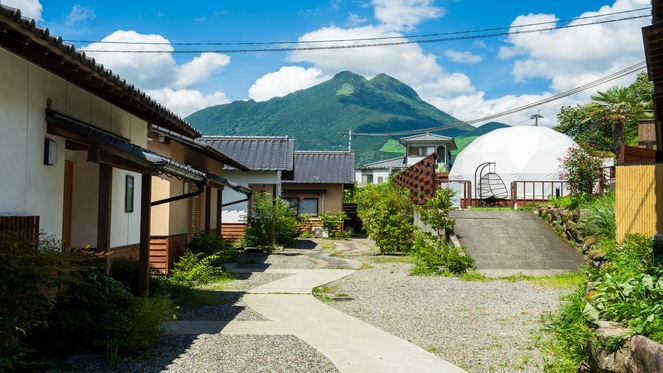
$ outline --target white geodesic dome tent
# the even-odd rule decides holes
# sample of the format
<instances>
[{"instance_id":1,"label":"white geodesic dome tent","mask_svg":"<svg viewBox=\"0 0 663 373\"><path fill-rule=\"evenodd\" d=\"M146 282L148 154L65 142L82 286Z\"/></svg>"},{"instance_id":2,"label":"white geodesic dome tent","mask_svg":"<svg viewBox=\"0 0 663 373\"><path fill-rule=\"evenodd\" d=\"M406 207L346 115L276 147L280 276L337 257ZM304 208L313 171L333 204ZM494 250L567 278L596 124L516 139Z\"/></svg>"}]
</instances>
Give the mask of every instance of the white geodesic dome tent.
<instances>
[{"instance_id":1,"label":"white geodesic dome tent","mask_svg":"<svg viewBox=\"0 0 663 373\"><path fill-rule=\"evenodd\" d=\"M575 143L572 139L565 135L546 127L532 126L520 126L494 130L474 140L462 151L457 156L449 174L449 180L470 180L476 191L475 173L479 166L487 162L495 162L487 170L493 172L499 176L504 183L507 195L510 196L510 186L512 181L559 181L562 164L560 160ZM541 185L538 190L532 191L529 186L523 191L519 191L519 197L523 196L531 198L533 194L542 195ZM550 184L543 192L544 196L554 193Z\"/></svg>"}]
</instances>

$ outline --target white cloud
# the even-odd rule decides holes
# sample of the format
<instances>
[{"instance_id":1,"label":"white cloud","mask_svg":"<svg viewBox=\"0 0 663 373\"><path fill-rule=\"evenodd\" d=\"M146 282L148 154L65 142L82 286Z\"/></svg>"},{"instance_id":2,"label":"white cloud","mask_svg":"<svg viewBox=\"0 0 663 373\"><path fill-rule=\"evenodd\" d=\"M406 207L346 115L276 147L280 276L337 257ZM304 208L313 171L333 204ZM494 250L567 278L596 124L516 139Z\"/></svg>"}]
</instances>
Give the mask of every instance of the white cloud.
<instances>
[{"instance_id":1,"label":"white cloud","mask_svg":"<svg viewBox=\"0 0 663 373\"><path fill-rule=\"evenodd\" d=\"M409 29L427 19L434 19L443 16L445 12L443 8L431 6L432 0L372 0L371 3L374 7L375 18L387 27L393 30Z\"/></svg>"},{"instance_id":2,"label":"white cloud","mask_svg":"<svg viewBox=\"0 0 663 373\"><path fill-rule=\"evenodd\" d=\"M74 5L71 12L67 17L66 24L70 26L76 23L88 20L93 20L96 16L94 13L94 9L86 6Z\"/></svg>"},{"instance_id":3,"label":"white cloud","mask_svg":"<svg viewBox=\"0 0 663 373\"><path fill-rule=\"evenodd\" d=\"M402 81L407 84L414 86L439 79L444 80L450 76L438 63L435 55L425 53L416 43L386 48L382 47L372 47L352 49L319 50L309 51L296 51L287 56L288 61L296 63L309 63L327 75L333 75L341 71L348 70L366 77L370 78L380 73L384 73ZM344 29L333 26L328 27L303 35L299 40L323 40L385 37L397 37L402 35L381 26L368 25L363 27ZM349 43L345 42L341 44L347 45Z\"/></svg>"},{"instance_id":4,"label":"white cloud","mask_svg":"<svg viewBox=\"0 0 663 373\"><path fill-rule=\"evenodd\" d=\"M314 68L308 69L295 66L286 66L281 68L278 72L269 73L258 79L249 89L249 97L257 101L265 101L271 99L269 98L284 96L288 94L301 89L305 89L328 80L331 76L326 76L319 70Z\"/></svg>"},{"instance_id":5,"label":"white cloud","mask_svg":"<svg viewBox=\"0 0 663 373\"><path fill-rule=\"evenodd\" d=\"M612 73L644 60L644 52L641 34L637 31L651 21L648 17L637 19L576 28L557 30L545 33L540 32L510 35L507 41L512 45L500 48L499 57L503 59L516 59L512 72L517 81L525 81L532 78L540 78L551 80L550 88L556 92L570 89L578 85ZM611 6L605 6L596 12L586 12L579 16L583 17L645 7L649 5L649 0L618 0ZM554 15L536 14L518 16L512 25L551 21L558 21ZM591 22L591 20L576 20L570 24L581 24Z\"/></svg>"},{"instance_id":6,"label":"white cloud","mask_svg":"<svg viewBox=\"0 0 663 373\"><path fill-rule=\"evenodd\" d=\"M351 27L355 27L367 22L367 18L363 18L358 15L354 13L349 13L348 19L348 23Z\"/></svg>"},{"instance_id":7,"label":"white cloud","mask_svg":"<svg viewBox=\"0 0 663 373\"><path fill-rule=\"evenodd\" d=\"M194 111L213 104L220 104L228 102L226 94L219 92L209 95L204 95L192 88L209 79L211 75L219 72L230 63L230 56L214 53L204 53L190 61L181 65L177 64L171 53L174 49L167 39L160 35L146 35L130 31L119 30L103 39L102 42L115 41L131 42L143 44L114 44L94 43L81 48L88 56L93 57L100 63L140 89L144 90L160 103L179 115L184 116ZM165 53L126 53L88 52L91 50L103 50L107 51L120 50L140 51L149 50L161 51Z\"/></svg>"},{"instance_id":8,"label":"white cloud","mask_svg":"<svg viewBox=\"0 0 663 373\"><path fill-rule=\"evenodd\" d=\"M449 49L445 51L445 55L451 60L458 63L471 64L477 63L482 61L482 57L478 55L475 55L470 52L460 52Z\"/></svg>"},{"instance_id":9,"label":"white cloud","mask_svg":"<svg viewBox=\"0 0 663 373\"><path fill-rule=\"evenodd\" d=\"M185 117L194 112L210 106L216 105L225 104L230 102L224 93L218 92L212 94L204 95L200 92L196 90L173 90L169 88L162 88L164 89L150 90L146 91L147 94L161 104L176 114L181 117Z\"/></svg>"},{"instance_id":10,"label":"white cloud","mask_svg":"<svg viewBox=\"0 0 663 373\"><path fill-rule=\"evenodd\" d=\"M2 4L15 8L20 9L22 16L35 19L37 21L42 21L42 13L43 7L39 0L1 0Z\"/></svg>"}]
</instances>

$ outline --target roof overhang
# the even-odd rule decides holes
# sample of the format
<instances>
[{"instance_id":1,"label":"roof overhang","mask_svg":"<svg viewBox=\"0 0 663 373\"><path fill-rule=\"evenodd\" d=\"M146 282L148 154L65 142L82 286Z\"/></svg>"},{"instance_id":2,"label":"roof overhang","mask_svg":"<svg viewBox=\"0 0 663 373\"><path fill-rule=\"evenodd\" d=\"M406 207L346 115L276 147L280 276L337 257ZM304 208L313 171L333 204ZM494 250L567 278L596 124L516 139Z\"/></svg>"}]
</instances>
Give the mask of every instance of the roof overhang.
<instances>
[{"instance_id":1,"label":"roof overhang","mask_svg":"<svg viewBox=\"0 0 663 373\"><path fill-rule=\"evenodd\" d=\"M46 120L48 124L48 133L65 138L86 146L88 154L88 161L103 164L109 164L113 166L135 172L168 176L191 181L201 185L209 184L218 188L227 187L247 195L252 194L250 189L213 174L173 160L150 151L92 126L51 110L46 110ZM85 147L79 147L80 151Z\"/></svg>"},{"instance_id":2,"label":"roof overhang","mask_svg":"<svg viewBox=\"0 0 663 373\"><path fill-rule=\"evenodd\" d=\"M202 141L198 141L189 137L180 134L176 132L154 125L152 126L152 131L169 138L179 143L214 159L224 164L243 171L250 171L249 168L220 151Z\"/></svg>"},{"instance_id":3,"label":"roof overhang","mask_svg":"<svg viewBox=\"0 0 663 373\"><path fill-rule=\"evenodd\" d=\"M33 19L22 18L19 10L0 4L0 46L103 99L141 119L189 136L196 137L202 135L199 131L132 85L100 64L96 63L95 59L86 57L85 52L78 52L73 45L63 43L61 37L50 35L50 31L46 28L38 27Z\"/></svg>"}]
</instances>

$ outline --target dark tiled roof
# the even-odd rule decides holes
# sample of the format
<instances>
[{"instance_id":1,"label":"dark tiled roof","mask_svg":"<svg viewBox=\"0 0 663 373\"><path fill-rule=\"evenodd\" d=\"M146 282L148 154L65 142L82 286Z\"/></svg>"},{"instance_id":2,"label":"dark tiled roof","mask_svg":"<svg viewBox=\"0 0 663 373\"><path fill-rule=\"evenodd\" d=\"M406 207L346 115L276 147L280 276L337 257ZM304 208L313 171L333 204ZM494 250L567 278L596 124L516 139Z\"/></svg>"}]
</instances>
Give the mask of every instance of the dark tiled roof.
<instances>
[{"instance_id":1,"label":"dark tiled roof","mask_svg":"<svg viewBox=\"0 0 663 373\"><path fill-rule=\"evenodd\" d=\"M299 151L295 153L295 165L294 180L290 181L285 181L282 183L323 183L346 184L355 184L355 154L344 152L331 152Z\"/></svg>"},{"instance_id":2,"label":"dark tiled roof","mask_svg":"<svg viewBox=\"0 0 663 373\"><path fill-rule=\"evenodd\" d=\"M244 171L249 171L248 168L215 148L205 143L195 141L195 140L169 130L153 125L151 130L156 133L170 138L188 147L198 151L222 163Z\"/></svg>"},{"instance_id":3,"label":"dark tiled roof","mask_svg":"<svg viewBox=\"0 0 663 373\"><path fill-rule=\"evenodd\" d=\"M401 157L380 161L370 163L362 165L359 169L404 169L408 168L406 161L406 156L401 156Z\"/></svg>"},{"instance_id":4,"label":"dark tiled roof","mask_svg":"<svg viewBox=\"0 0 663 373\"><path fill-rule=\"evenodd\" d=\"M199 131L148 96L102 65L96 63L95 59L86 57L85 53L76 51L74 45L63 43L61 37L50 34L49 29L37 26L35 20L21 17L20 10L0 4L0 46L36 64L70 82L104 99L151 124L156 124L160 126L190 137L196 137L201 135Z\"/></svg>"},{"instance_id":5,"label":"dark tiled roof","mask_svg":"<svg viewBox=\"0 0 663 373\"><path fill-rule=\"evenodd\" d=\"M198 143L209 145L243 165L254 171L266 170L277 171L292 171L294 168L294 141L285 137L267 137L253 136L249 137L229 136L204 136L194 140ZM225 164L224 169L232 169L234 168Z\"/></svg>"}]
</instances>

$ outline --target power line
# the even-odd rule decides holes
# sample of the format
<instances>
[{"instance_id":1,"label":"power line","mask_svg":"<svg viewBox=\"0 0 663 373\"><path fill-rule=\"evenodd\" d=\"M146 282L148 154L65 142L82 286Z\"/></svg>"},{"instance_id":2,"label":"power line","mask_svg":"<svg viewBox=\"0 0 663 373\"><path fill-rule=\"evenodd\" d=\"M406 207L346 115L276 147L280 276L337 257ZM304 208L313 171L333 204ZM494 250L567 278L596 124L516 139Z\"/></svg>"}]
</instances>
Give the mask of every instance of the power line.
<instances>
[{"instance_id":1,"label":"power line","mask_svg":"<svg viewBox=\"0 0 663 373\"><path fill-rule=\"evenodd\" d=\"M373 47L394 46L412 44L434 43L443 42L484 38L551 31L611 23L648 17L651 15L641 15L622 18L599 21L581 24L558 26L528 30L511 31L488 34L463 36L455 37L418 40L406 40L395 42L360 44L339 45L335 46L303 47L267 48L249 49L193 50L175 50L171 51L157 50L122 50L84 49L83 51L87 53L130 53L153 54L171 53L175 54L202 53L235 53L258 52L273 52L298 51L349 49Z\"/></svg>"},{"instance_id":2,"label":"power line","mask_svg":"<svg viewBox=\"0 0 663 373\"><path fill-rule=\"evenodd\" d=\"M544 25L599 18L648 10L652 7L646 7L637 9L601 14L590 16L570 18L561 20L541 22L519 25L514 25L474 30L455 31L449 32L414 35L388 36L381 37L319 40L283 41L253 42L145 42L139 41L135 42L127 41L80 40L65 39L65 41L73 43L89 43L110 44L133 45L176 45L180 46L201 45L277 45L300 44L347 42L372 41L380 40L409 39L450 35L485 32ZM649 14L641 17L649 17Z\"/></svg>"},{"instance_id":3,"label":"power line","mask_svg":"<svg viewBox=\"0 0 663 373\"><path fill-rule=\"evenodd\" d=\"M442 126L405 131L378 133L357 133L353 132L351 136L396 136L441 131L476 123L484 122L493 119L533 108L580 92L633 73L646 67L646 61L642 62L612 74L562 93L523 106L499 113L476 119L464 121ZM343 131L340 135L344 136L348 133Z\"/></svg>"}]
</instances>

